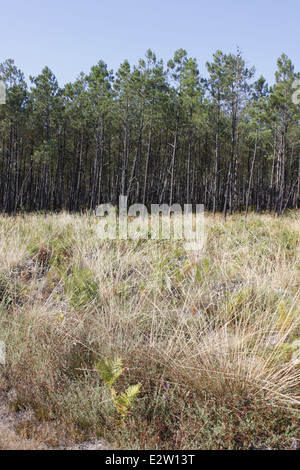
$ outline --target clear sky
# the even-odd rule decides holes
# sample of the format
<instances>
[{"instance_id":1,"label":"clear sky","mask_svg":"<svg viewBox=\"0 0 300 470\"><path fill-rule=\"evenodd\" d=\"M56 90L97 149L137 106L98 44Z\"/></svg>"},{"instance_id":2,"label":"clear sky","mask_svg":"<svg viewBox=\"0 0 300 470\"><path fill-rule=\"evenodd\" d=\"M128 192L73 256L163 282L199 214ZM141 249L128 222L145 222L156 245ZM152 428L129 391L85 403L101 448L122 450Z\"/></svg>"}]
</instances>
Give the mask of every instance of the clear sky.
<instances>
[{"instance_id":1,"label":"clear sky","mask_svg":"<svg viewBox=\"0 0 300 470\"><path fill-rule=\"evenodd\" d=\"M38 75L44 66L48 65L55 74L61 86L70 81L74 81L81 71L89 73L90 67L102 59L115 71L126 58L132 65L137 64L139 58L143 57L147 49L151 48L165 63L172 57L175 50L181 48L187 49L188 55L197 59L201 74L205 75L205 61L211 60L213 52L219 48L224 52L235 52L237 44L242 51L248 65L256 65L257 77L263 73L269 83L273 82L277 59L283 51L291 58L295 66L296 71L300 71L300 0L290 0L142 0L0 0L0 63L8 58L14 59L16 64L25 74L27 80L30 75Z\"/></svg>"}]
</instances>

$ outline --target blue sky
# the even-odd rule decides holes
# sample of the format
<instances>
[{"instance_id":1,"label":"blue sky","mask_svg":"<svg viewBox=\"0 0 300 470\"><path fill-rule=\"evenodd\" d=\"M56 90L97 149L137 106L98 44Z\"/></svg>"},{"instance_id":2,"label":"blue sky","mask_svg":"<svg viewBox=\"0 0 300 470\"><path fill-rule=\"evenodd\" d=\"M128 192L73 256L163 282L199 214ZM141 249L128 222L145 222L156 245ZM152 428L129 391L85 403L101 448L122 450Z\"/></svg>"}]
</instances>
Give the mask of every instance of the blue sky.
<instances>
[{"instance_id":1,"label":"blue sky","mask_svg":"<svg viewBox=\"0 0 300 470\"><path fill-rule=\"evenodd\" d=\"M211 59L214 51L220 49L227 53L235 52L237 44L242 51L248 65L256 65L257 77L263 73L269 83L273 82L277 59L283 51L291 58L295 66L296 71L300 71L300 0L254 0L250 1L240 0L113 0L50 0L0 0L0 63L8 58L14 59L16 64L25 74L27 81L30 74L37 76L45 65L49 66L55 74L61 86L67 82L74 81L81 71L89 73L90 67L102 59L115 71L126 57L132 65L137 63L149 47L166 63L172 57L175 50L181 48L186 49L190 57L195 57L199 64L200 72L205 75L205 62Z\"/></svg>"}]
</instances>

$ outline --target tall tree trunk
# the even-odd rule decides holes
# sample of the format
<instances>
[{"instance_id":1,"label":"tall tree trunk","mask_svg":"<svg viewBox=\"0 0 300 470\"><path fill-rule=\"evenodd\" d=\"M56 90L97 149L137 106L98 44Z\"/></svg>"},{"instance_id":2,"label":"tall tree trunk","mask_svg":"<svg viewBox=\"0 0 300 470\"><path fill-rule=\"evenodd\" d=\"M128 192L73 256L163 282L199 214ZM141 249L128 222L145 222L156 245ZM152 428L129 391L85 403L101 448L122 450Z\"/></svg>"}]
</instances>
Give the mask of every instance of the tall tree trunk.
<instances>
[{"instance_id":1,"label":"tall tree trunk","mask_svg":"<svg viewBox=\"0 0 300 470\"><path fill-rule=\"evenodd\" d=\"M153 105L152 105L150 121L149 136L148 140L147 153L145 169L144 181L143 196L142 203L144 207L146 203L147 184L148 178L149 164L151 151L152 137L152 132L153 112Z\"/></svg>"},{"instance_id":2,"label":"tall tree trunk","mask_svg":"<svg viewBox=\"0 0 300 470\"><path fill-rule=\"evenodd\" d=\"M255 140L255 144L252 162L250 174L249 179L248 191L247 192L246 199L245 216L245 220L247 217L248 210L249 204L249 199L251 188L253 173L256 156L257 151L258 133L258 129L256 129Z\"/></svg>"},{"instance_id":3,"label":"tall tree trunk","mask_svg":"<svg viewBox=\"0 0 300 470\"><path fill-rule=\"evenodd\" d=\"M175 161L177 146L178 131L179 123L179 116L177 117L175 135L174 137L173 150L171 165L171 173L170 192L170 198L169 203L170 207L172 206L173 198L174 177Z\"/></svg>"}]
</instances>

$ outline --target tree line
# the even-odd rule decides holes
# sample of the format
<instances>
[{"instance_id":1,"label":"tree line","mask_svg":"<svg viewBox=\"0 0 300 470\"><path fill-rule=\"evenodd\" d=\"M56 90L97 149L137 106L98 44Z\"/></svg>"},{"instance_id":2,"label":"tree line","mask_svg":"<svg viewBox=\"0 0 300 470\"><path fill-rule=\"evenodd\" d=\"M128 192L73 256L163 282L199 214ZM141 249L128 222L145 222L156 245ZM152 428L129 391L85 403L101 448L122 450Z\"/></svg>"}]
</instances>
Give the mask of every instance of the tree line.
<instances>
[{"instance_id":1,"label":"tree line","mask_svg":"<svg viewBox=\"0 0 300 470\"><path fill-rule=\"evenodd\" d=\"M181 48L165 66L150 49L134 68L125 60L114 75L103 61L92 67L89 74L81 73L76 81L60 88L54 73L46 66L37 77L30 77L30 89L22 73L10 58L0 65L0 79L6 83L6 104L0 106L0 204L2 213L15 215L19 211L69 211L92 210L99 204L108 202L118 204L119 195L128 196L129 203L205 204L207 210L232 214L236 211L273 211L279 215L288 208L298 208L300 201L300 107L293 103L293 83L299 78L290 59L284 54L278 59L274 85L270 87L264 78L254 79L255 69L247 67L241 52L226 54L219 50L213 55L212 61L206 63L206 79L200 73L196 59L188 57L187 52Z\"/></svg>"}]
</instances>

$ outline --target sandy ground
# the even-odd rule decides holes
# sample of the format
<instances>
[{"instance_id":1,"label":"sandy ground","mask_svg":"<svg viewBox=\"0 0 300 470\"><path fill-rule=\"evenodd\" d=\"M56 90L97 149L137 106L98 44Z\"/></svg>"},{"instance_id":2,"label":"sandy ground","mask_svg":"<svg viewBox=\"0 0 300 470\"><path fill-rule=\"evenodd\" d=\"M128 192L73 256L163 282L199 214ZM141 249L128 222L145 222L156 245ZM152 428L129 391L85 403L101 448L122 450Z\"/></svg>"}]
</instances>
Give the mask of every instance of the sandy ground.
<instances>
[{"instance_id":1,"label":"sandy ground","mask_svg":"<svg viewBox=\"0 0 300 470\"><path fill-rule=\"evenodd\" d=\"M25 439L16 432L16 428L22 423L32 419L32 413L24 411L15 412L11 410L8 404L8 398L5 396L0 397L0 450L100 450L111 449L111 447L102 439L93 438L86 442L77 443L72 445L60 445L55 448L33 439Z\"/></svg>"}]
</instances>

